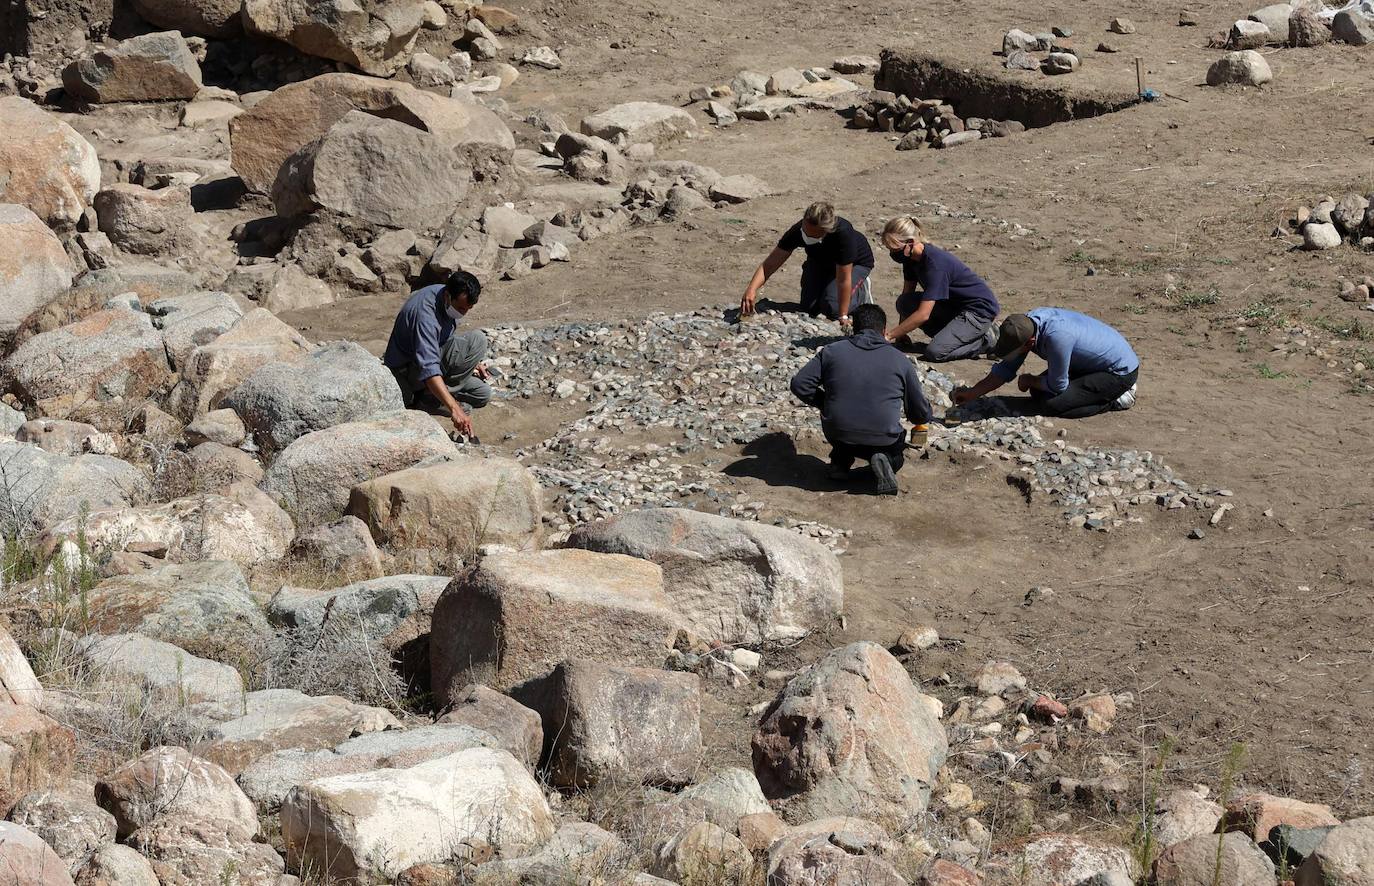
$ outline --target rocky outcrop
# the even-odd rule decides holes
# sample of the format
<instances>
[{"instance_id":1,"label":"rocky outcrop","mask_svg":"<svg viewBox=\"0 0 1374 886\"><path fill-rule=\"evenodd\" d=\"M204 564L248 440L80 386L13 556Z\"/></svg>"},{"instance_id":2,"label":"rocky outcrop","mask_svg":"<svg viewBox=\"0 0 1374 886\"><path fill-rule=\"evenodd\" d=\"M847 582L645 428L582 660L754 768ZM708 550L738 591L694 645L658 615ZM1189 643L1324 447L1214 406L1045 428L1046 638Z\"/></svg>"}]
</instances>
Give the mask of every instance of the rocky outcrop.
<instances>
[{"instance_id":1,"label":"rocky outcrop","mask_svg":"<svg viewBox=\"0 0 1374 886\"><path fill-rule=\"evenodd\" d=\"M288 44L304 54L343 62L368 74L390 76L407 62L423 21L423 7L420 0L325 0L318 2L303 0L245 0L243 7L243 25L249 33L276 39Z\"/></svg>"},{"instance_id":2,"label":"rocky outcrop","mask_svg":"<svg viewBox=\"0 0 1374 886\"><path fill-rule=\"evenodd\" d=\"M73 273L71 263L60 241L40 218L26 206L12 203L0 204L0 338L13 333L30 314L62 295L71 286Z\"/></svg>"},{"instance_id":3,"label":"rocky outcrop","mask_svg":"<svg viewBox=\"0 0 1374 886\"><path fill-rule=\"evenodd\" d=\"M96 103L193 99L202 86L199 64L181 34L175 31L164 31L131 38L110 47L97 49L90 57L73 62L62 71L62 83L67 92L80 100Z\"/></svg>"},{"instance_id":4,"label":"rocky outcrop","mask_svg":"<svg viewBox=\"0 0 1374 886\"><path fill-rule=\"evenodd\" d=\"M299 360L312 349L310 344L295 330L264 309L255 309L244 315L228 331L207 343L194 348L186 358L179 381L171 393L168 405L171 412L188 422L220 405L226 395L258 368L266 364Z\"/></svg>"},{"instance_id":5,"label":"rocky outcrop","mask_svg":"<svg viewBox=\"0 0 1374 886\"><path fill-rule=\"evenodd\" d=\"M51 228L68 230L78 222L100 186L101 172L95 148L68 124L26 99L16 96L0 97L0 119L6 122L0 130L0 204L19 204L29 209Z\"/></svg>"}]
</instances>

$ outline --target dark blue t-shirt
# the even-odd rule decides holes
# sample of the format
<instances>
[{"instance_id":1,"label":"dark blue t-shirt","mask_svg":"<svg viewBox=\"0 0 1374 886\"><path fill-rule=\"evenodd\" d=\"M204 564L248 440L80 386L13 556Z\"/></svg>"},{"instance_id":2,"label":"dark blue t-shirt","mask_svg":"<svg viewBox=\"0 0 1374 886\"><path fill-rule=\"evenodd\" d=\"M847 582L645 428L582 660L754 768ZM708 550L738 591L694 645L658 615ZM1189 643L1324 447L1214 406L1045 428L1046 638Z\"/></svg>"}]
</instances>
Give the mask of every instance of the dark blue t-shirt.
<instances>
[{"instance_id":1,"label":"dark blue t-shirt","mask_svg":"<svg viewBox=\"0 0 1374 886\"><path fill-rule=\"evenodd\" d=\"M891 253L892 258L902 264L903 280L917 283L921 286L920 301L934 301L930 322L943 326L955 317L965 312L971 312L986 320L995 319L1001 307L990 287L958 258L933 244L925 243L922 257L918 259L907 258L897 251Z\"/></svg>"},{"instance_id":2,"label":"dark blue t-shirt","mask_svg":"<svg viewBox=\"0 0 1374 886\"><path fill-rule=\"evenodd\" d=\"M803 239L801 222L794 224L779 241L776 247L791 252L799 248L806 250L806 273L834 278L836 266L848 264L870 268L874 266L874 257L866 238L844 218L836 218L836 228L815 244L806 244Z\"/></svg>"}]
</instances>

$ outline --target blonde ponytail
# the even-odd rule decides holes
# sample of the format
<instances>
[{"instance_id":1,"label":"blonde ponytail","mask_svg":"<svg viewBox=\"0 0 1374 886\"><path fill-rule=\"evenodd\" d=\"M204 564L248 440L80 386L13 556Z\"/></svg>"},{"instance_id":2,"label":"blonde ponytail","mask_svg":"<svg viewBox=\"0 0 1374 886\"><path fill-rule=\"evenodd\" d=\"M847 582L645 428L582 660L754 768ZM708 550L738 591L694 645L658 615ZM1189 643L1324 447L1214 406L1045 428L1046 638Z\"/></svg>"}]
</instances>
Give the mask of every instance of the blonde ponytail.
<instances>
[{"instance_id":1,"label":"blonde ponytail","mask_svg":"<svg viewBox=\"0 0 1374 886\"><path fill-rule=\"evenodd\" d=\"M920 224L912 215L894 217L887 222L882 231L882 241L884 246L889 249L898 249L905 241L914 240L924 243L924 231Z\"/></svg>"}]
</instances>

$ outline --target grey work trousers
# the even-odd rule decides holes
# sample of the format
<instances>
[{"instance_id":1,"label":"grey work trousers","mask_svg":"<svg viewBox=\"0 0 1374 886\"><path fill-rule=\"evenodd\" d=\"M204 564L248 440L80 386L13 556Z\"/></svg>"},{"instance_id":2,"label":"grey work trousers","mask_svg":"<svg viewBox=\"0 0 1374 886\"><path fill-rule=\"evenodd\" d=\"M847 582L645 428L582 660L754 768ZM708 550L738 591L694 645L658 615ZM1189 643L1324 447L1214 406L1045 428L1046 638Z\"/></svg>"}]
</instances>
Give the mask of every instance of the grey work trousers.
<instances>
[{"instance_id":1,"label":"grey work trousers","mask_svg":"<svg viewBox=\"0 0 1374 886\"><path fill-rule=\"evenodd\" d=\"M478 364L485 360L489 342L482 331L474 330L464 333L454 333L441 348L440 357L441 374L445 385L456 401L471 408L483 408L490 400L493 394L490 386L473 374ZM404 404L410 409L426 391L425 379L421 378L419 364L411 363L404 367L391 370L401 390Z\"/></svg>"},{"instance_id":2,"label":"grey work trousers","mask_svg":"<svg viewBox=\"0 0 1374 886\"><path fill-rule=\"evenodd\" d=\"M942 326L936 325L929 321L920 328L931 337L923 356L927 362L945 362L953 360L975 358L990 352L996 341L993 331L993 320L965 310ZM898 297L896 305L900 320L910 316L919 307L920 292L912 292Z\"/></svg>"}]
</instances>

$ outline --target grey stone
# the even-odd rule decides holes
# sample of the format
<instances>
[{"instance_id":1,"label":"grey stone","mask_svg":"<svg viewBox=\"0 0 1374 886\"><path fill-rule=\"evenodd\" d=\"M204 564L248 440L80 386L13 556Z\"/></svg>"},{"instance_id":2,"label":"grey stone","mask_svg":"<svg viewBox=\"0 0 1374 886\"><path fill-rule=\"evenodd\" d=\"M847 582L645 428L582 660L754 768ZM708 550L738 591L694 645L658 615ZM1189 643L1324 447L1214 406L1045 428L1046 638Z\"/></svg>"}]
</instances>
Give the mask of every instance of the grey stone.
<instances>
[{"instance_id":1,"label":"grey stone","mask_svg":"<svg viewBox=\"0 0 1374 886\"><path fill-rule=\"evenodd\" d=\"M222 404L237 413L261 450L269 456L285 448L302 435L404 408L400 391L390 371L374 356L357 344L350 342L333 342L322 346L296 362L270 364L257 369L229 393Z\"/></svg>"},{"instance_id":2,"label":"grey stone","mask_svg":"<svg viewBox=\"0 0 1374 886\"><path fill-rule=\"evenodd\" d=\"M1295 6L1289 20L1289 45L1296 47L1308 47L1321 45L1330 41L1332 32L1329 27L1314 10L1305 5Z\"/></svg>"},{"instance_id":3,"label":"grey stone","mask_svg":"<svg viewBox=\"0 0 1374 886\"><path fill-rule=\"evenodd\" d=\"M298 631L302 642L312 643L323 628L327 616L337 624L356 626L366 636L384 648L394 652L411 643L426 645L434 606L449 580L442 576L396 575L367 580L334 589L320 590L285 585L274 594L267 606L267 616L274 624Z\"/></svg>"},{"instance_id":4,"label":"grey stone","mask_svg":"<svg viewBox=\"0 0 1374 886\"><path fill-rule=\"evenodd\" d=\"M1236 21L1229 32L1227 47L1234 50L1256 49L1267 44L1272 40L1273 36L1267 25L1261 22L1246 19Z\"/></svg>"},{"instance_id":5,"label":"grey stone","mask_svg":"<svg viewBox=\"0 0 1374 886\"><path fill-rule=\"evenodd\" d=\"M1296 886L1362 886L1369 881L1369 873L1374 867L1374 816L1349 819L1331 830L1296 872Z\"/></svg>"},{"instance_id":6,"label":"grey stone","mask_svg":"<svg viewBox=\"0 0 1374 886\"><path fill-rule=\"evenodd\" d=\"M27 207L15 204L0 204L0 332L12 332L33 312L66 293L72 283L73 272L70 260L61 242L42 220Z\"/></svg>"},{"instance_id":7,"label":"grey stone","mask_svg":"<svg viewBox=\"0 0 1374 886\"><path fill-rule=\"evenodd\" d=\"M104 189L96 194L93 202L100 230L108 236L113 244L128 252L147 255L159 255L187 250L194 242L191 229L193 213L189 189L180 185L153 190L121 182Z\"/></svg>"},{"instance_id":8,"label":"grey stone","mask_svg":"<svg viewBox=\"0 0 1374 886\"><path fill-rule=\"evenodd\" d=\"M46 452L31 444L0 440L0 517L7 532L47 528L75 516L84 509L88 512L137 504L147 497L150 487L149 478L135 466L116 458L102 455L65 456Z\"/></svg>"},{"instance_id":9,"label":"grey stone","mask_svg":"<svg viewBox=\"0 0 1374 886\"><path fill-rule=\"evenodd\" d=\"M507 206L489 206L482 214L482 225L484 232L494 238L498 246L508 248L513 247L522 242L525 231L538 222L538 219Z\"/></svg>"},{"instance_id":10,"label":"grey stone","mask_svg":"<svg viewBox=\"0 0 1374 886\"><path fill-rule=\"evenodd\" d=\"M210 342L228 330L243 315L243 311L230 295L223 292L201 291L156 300L148 306L149 313L153 315L153 325L161 330L168 357L174 369L182 367L195 348Z\"/></svg>"},{"instance_id":11,"label":"grey stone","mask_svg":"<svg viewBox=\"0 0 1374 886\"><path fill-rule=\"evenodd\" d=\"M1289 20L1294 7L1288 3L1276 3L1261 8L1250 14L1247 18L1254 21L1260 22L1267 26L1272 36L1272 40L1278 44L1286 44L1289 39Z\"/></svg>"},{"instance_id":12,"label":"grey stone","mask_svg":"<svg viewBox=\"0 0 1374 886\"><path fill-rule=\"evenodd\" d=\"M289 44L303 53L348 64L366 73L381 77L390 76L408 60L423 21L424 12L421 0L398 0L394 2L325 3L315 4L292 3L285 0L245 0L242 13L244 26L249 34L270 37Z\"/></svg>"},{"instance_id":13,"label":"grey stone","mask_svg":"<svg viewBox=\"0 0 1374 886\"><path fill-rule=\"evenodd\" d=\"M80 99L94 103L193 99L202 86L199 64L181 34L175 31L165 31L129 38L111 47L97 49L91 57L73 62L62 71L62 83L67 92Z\"/></svg>"},{"instance_id":14,"label":"grey stone","mask_svg":"<svg viewBox=\"0 0 1374 886\"><path fill-rule=\"evenodd\" d=\"M1206 81L1209 86L1238 85L1259 86L1269 82L1274 78L1268 63L1261 54L1252 50L1242 50L1228 53L1210 66L1207 72Z\"/></svg>"},{"instance_id":15,"label":"grey stone","mask_svg":"<svg viewBox=\"0 0 1374 886\"><path fill-rule=\"evenodd\" d=\"M380 554L365 524L354 516L346 516L340 520L299 532L290 549L292 558L348 580L379 579L383 574L383 566Z\"/></svg>"},{"instance_id":16,"label":"grey stone","mask_svg":"<svg viewBox=\"0 0 1374 886\"><path fill-rule=\"evenodd\" d=\"M229 447L237 447L246 439L247 431L243 422L232 409L223 408L204 413L185 427L185 434L188 445L197 446L206 442L212 442Z\"/></svg>"},{"instance_id":17,"label":"grey stone","mask_svg":"<svg viewBox=\"0 0 1374 886\"><path fill-rule=\"evenodd\" d=\"M424 413L413 411L398 411L311 432L299 437L281 452L269 469L264 484L265 490L281 499L290 513L306 525L322 523L342 516L348 503L349 491L361 482L412 466L429 457L456 455L457 449L434 418Z\"/></svg>"},{"instance_id":18,"label":"grey stone","mask_svg":"<svg viewBox=\"0 0 1374 886\"><path fill-rule=\"evenodd\" d=\"M507 696L479 684L474 684L451 694L451 708L436 722L466 725L494 736L503 748L530 767L538 765L543 749L543 727L540 715Z\"/></svg>"},{"instance_id":19,"label":"grey stone","mask_svg":"<svg viewBox=\"0 0 1374 886\"><path fill-rule=\"evenodd\" d=\"M1218 882L1243 886L1269 886L1275 881L1275 866L1250 838L1240 832L1230 832L1219 837L1209 834L1195 836L1164 850L1153 864L1153 881L1161 886L1205 886Z\"/></svg>"},{"instance_id":20,"label":"grey stone","mask_svg":"<svg viewBox=\"0 0 1374 886\"><path fill-rule=\"evenodd\" d=\"M1374 43L1374 20L1357 10L1343 10L1335 14L1331 24L1331 31L1334 39L1351 45L1360 46Z\"/></svg>"},{"instance_id":21,"label":"grey stone","mask_svg":"<svg viewBox=\"0 0 1374 886\"><path fill-rule=\"evenodd\" d=\"M231 774L212 762L194 756L184 748L161 746L149 750L99 780L95 787L95 800L116 819L120 841L126 841L130 835L161 820L180 818L204 818L232 823L251 835L257 832L258 824L254 807L235 782Z\"/></svg>"},{"instance_id":22,"label":"grey stone","mask_svg":"<svg viewBox=\"0 0 1374 886\"><path fill-rule=\"evenodd\" d=\"M48 788L30 793L21 798L9 815L11 821L32 831L51 847L61 859L70 865L77 866L90 854L103 845L114 844L117 828L114 816L96 805L92 783L74 780L59 788Z\"/></svg>"},{"instance_id":23,"label":"grey stone","mask_svg":"<svg viewBox=\"0 0 1374 886\"><path fill-rule=\"evenodd\" d=\"M141 18L154 26L202 37L222 39L235 37L242 33L240 14L242 4L233 0L133 0L132 6Z\"/></svg>"},{"instance_id":24,"label":"grey stone","mask_svg":"<svg viewBox=\"0 0 1374 886\"><path fill-rule=\"evenodd\" d=\"M627 143L640 143L645 142L660 144L696 132L696 122L688 113L680 109L650 102L635 101L623 103L584 118L580 125L580 132L609 140Z\"/></svg>"},{"instance_id":25,"label":"grey stone","mask_svg":"<svg viewBox=\"0 0 1374 886\"><path fill-rule=\"evenodd\" d=\"M1330 249L1340 246L1343 240L1339 231L1333 223L1321 223L1309 222L1303 229L1304 249L1316 251Z\"/></svg>"},{"instance_id":26,"label":"grey stone","mask_svg":"<svg viewBox=\"0 0 1374 886\"><path fill-rule=\"evenodd\" d=\"M99 847L87 858L76 873L76 882L81 886L159 886L159 881L150 863L135 849L119 844L107 844Z\"/></svg>"},{"instance_id":27,"label":"grey stone","mask_svg":"<svg viewBox=\"0 0 1374 886\"><path fill-rule=\"evenodd\" d=\"M876 57L861 55L856 55L836 58L830 67L839 73L845 74L876 73L882 64Z\"/></svg>"},{"instance_id":28,"label":"grey stone","mask_svg":"<svg viewBox=\"0 0 1374 886\"><path fill-rule=\"evenodd\" d=\"M131 700L150 695L177 706L206 701L233 703L242 697L244 686L238 670L230 665L197 657L174 645L134 633L123 633L108 636L84 638L79 647L80 655L93 669L95 679L108 684L119 684L129 690Z\"/></svg>"},{"instance_id":29,"label":"grey stone","mask_svg":"<svg viewBox=\"0 0 1374 886\"><path fill-rule=\"evenodd\" d=\"M1042 62L1042 69L1046 74L1057 75L1072 73L1077 70L1080 64L1078 57L1072 53L1058 52L1053 52Z\"/></svg>"},{"instance_id":30,"label":"grey stone","mask_svg":"<svg viewBox=\"0 0 1374 886\"><path fill-rule=\"evenodd\" d=\"M1351 193L1343 196L1331 212L1331 220L1341 232L1348 236L1356 235L1362 227L1366 213L1370 205L1369 199L1358 194Z\"/></svg>"},{"instance_id":31,"label":"grey stone","mask_svg":"<svg viewBox=\"0 0 1374 886\"><path fill-rule=\"evenodd\" d=\"M1127 35L1136 33L1136 26L1129 19L1117 17L1113 19L1109 25L1109 30L1118 34Z\"/></svg>"},{"instance_id":32,"label":"grey stone","mask_svg":"<svg viewBox=\"0 0 1374 886\"><path fill-rule=\"evenodd\" d=\"M775 193L774 189L761 179L748 174L739 174L723 177L710 188L710 199L737 204Z\"/></svg>"}]
</instances>

